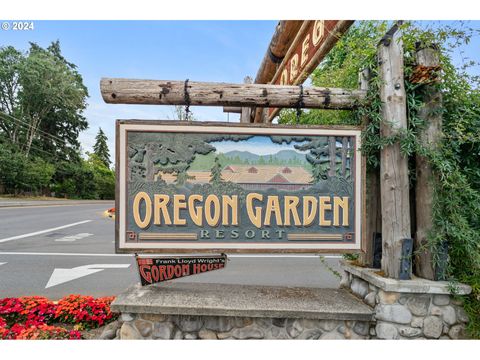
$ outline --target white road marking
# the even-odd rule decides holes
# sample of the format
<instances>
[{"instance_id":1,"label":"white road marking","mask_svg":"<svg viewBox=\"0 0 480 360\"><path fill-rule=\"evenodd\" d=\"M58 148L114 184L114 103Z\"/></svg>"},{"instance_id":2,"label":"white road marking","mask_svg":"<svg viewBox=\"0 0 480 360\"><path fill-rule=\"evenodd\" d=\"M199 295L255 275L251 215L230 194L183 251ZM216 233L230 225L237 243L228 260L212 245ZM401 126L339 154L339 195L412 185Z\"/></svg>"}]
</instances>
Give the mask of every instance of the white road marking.
<instances>
[{"instance_id":1,"label":"white road marking","mask_svg":"<svg viewBox=\"0 0 480 360\"><path fill-rule=\"evenodd\" d=\"M48 288L80 278L89 275L102 271L106 269L122 269L130 267L130 264L92 264L90 265L86 265L75 267L71 269L61 268L55 268L45 287Z\"/></svg>"},{"instance_id":2,"label":"white road marking","mask_svg":"<svg viewBox=\"0 0 480 360\"><path fill-rule=\"evenodd\" d=\"M90 233L81 233L79 234L70 236L66 236L55 240L57 242L71 242L85 238L94 235Z\"/></svg>"},{"instance_id":3,"label":"white road marking","mask_svg":"<svg viewBox=\"0 0 480 360\"><path fill-rule=\"evenodd\" d=\"M50 232L67 228L86 223L93 221L91 220L86 220L78 222L61 226L60 227L52 228L31 233L20 235L2 239L0 239L0 243L24 238L38 235Z\"/></svg>"},{"instance_id":4,"label":"white road marking","mask_svg":"<svg viewBox=\"0 0 480 360\"><path fill-rule=\"evenodd\" d=\"M135 254L122 254L88 253L53 253L31 252L0 252L0 255L16 255L39 256L81 256L104 257L133 257ZM243 258L241 257L250 258L318 258L318 255L241 255L235 254L237 255L228 255L229 258ZM326 258L339 259L343 257L340 255L325 255L322 257ZM180 256L180 255L168 254L163 255L164 256ZM195 255L181 255L187 257ZM160 256L158 255L151 255L154 256Z\"/></svg>"},{"instance_id":5,"label":"white road marking","mask_svg":"<svg viewBox=\"0 0 480 360\"><path fill-rule=\"evenodd\" d=\"M8 263L6 262L0 262L0 266Z\"/></svg>"}]
</instances>

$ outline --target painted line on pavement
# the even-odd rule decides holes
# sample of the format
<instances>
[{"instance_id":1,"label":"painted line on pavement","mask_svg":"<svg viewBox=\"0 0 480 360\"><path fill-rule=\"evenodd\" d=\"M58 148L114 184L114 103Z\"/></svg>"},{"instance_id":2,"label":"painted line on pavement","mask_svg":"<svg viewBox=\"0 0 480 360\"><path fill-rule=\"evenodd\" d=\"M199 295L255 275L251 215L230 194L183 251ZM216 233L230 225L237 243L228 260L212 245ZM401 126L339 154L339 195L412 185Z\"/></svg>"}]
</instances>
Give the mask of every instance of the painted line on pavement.
<instances>
[{"instance_id":1,"label":"painted line on pavement","mask_svg":"<svg viewBox=\"0 0 480 360\"><path fill-rule=\"evenodd\" d=\"M104 257L134 257L134 254L119 254L85 253L51 253L29 252L0 252L0 255L16 255L39 256L81 256ZM229 258L317 258L320 256L312 255L240 255L228 255ZM325 255L324 258L340 259L343 256L339 255ZM161 256L180 256L178 255L171 254L169 255L165 254ZM183 255L186 257L191 255ZM158 255L151 255L154 256L160 256Z\"/></svg>"},{"instance_id":2,"label":"painted line on pavement","mask_svg":"<svg viewBox=\"0 0 480 360\"><path fill-rule=\"evenodd\" d=\"M55 240L57 242L71 242L85 238L94 235L90 233L79 233L79 234L68 236L63 237Z\"/></svg>"},{"instance_id":3,"label":"painted line on pavement","mask_svg":"<svg viewBox=\"0 0 480 360\"><path fill-rule=\"evenodd\" d=\"M61 226L60 227L52 228L31 233L20 235L2 239L0 239L0 243L24 238L38 235L58 230L67 228L86 223L93 221L91 220L86 220L78 222Z\"/></svg>"},{"instance_id":4,"label":"painted line on pavement","mask_svg":"<svg viewBox=\"0 0 480 360\"><path fill-rule=\"evenodd\" d=\"M0 266L8 263L6 262L0 262Z\"/></svg>"}]
</instances>

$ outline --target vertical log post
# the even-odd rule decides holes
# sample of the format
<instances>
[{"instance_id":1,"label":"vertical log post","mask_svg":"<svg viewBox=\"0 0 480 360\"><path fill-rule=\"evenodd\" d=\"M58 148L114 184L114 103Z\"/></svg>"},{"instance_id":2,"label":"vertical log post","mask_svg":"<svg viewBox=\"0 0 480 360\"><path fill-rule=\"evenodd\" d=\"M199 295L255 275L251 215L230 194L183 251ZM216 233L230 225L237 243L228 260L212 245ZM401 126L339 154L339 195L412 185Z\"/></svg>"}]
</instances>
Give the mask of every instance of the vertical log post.
<instances>
[{"instance_id":1,"label":"vertical log post","mask_svg":"<svg viewBox=\"0 0 480 360\"><path fill-rule=\"evenodd\" d=\"M359 258L360 263L365 266L372 267L373 265L374 253L374 236L379 233L381 233L381 212L379 172L378 168L374 169L367 169L365 182L366 188L365 210L366 226L364 243L366 252L361 254ZM364 69L359 74L359 86L360 90L368 91L370 77L371 75L369 69ZM367 118L362 119L363 126L368 125L369 119Z\"/></svg>"},{"instance_id":2,"label":"vertical log post","mask_svg":"<svg viewBox=\"0 0 480 360\"><path fill-rule=\"evenodd\" d=\"M402 256L402 239L411 238L410 219L408 164L408 159L401 154L399 142L385 147L381 150L380 181L382 217L382 269L387 277L399 279ZM380 127L380 135L385 138L396 134L407 127L406 96L404 81L404 72L403 45L398 25L394 25L380 42L378 46L378 54L380 85L380 96L382 103L382 121Z\"/></svg>"},{"instance_id":3,"label":"vertical log post","mask_svg":"<svg viewBox=\"0 0 480 360\"><path fill-rule=\"evenodd\" d=\"M415 241L415 269L416 275L431 280L435 280L435 273L432 261L432 255L429 249L426 247L428 234L432 227L433 222L432 217L432 202L436 180L432 172L432 168L427 158L417 153L416 160L416 217L417 225ZM419 112L418 116L425 121L425 127L420 131L419 135L421 143L426 147L432 150L436 148L441 137L442 117L441 113L442 101L442 96L440 90L432 83L436 81L435 74L440 65L439 54L435 46L431 47L422 47L422 43L417 43L416 61L418 69L423 73L423 81L425 84L423 90L423 104Z\"/></svg>"},{"instance_id":4,"label":"vertical log post","mask_svg":"<svg viewBox=\"0 0 480 360\"><path fill-rule=\"evenodd\" d=\"M250 123L251 121L252 108L250 107L242 107L241 110L240 122L243 123ZM247 84L252 84L253 80L251 77L248 76L244 78L244 83Z\"/></svg>"}]
</instances>

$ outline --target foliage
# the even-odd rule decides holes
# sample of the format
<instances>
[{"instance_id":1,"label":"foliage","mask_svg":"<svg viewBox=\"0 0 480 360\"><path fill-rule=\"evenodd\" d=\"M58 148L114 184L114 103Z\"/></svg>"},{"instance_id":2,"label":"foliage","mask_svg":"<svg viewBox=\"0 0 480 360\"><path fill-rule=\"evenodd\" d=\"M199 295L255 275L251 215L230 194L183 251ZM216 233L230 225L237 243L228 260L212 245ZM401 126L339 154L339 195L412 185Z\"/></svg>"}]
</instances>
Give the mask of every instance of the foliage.
<instances>
[{"instance_id":1,"label":"foliage","mask_svg":"<svg viewBox=\"0 0 480 360\"><path fill-rule=\"evenodd\" d=\"M24 340L43 339L81 339L81 334L79 330L96 328L116 319L117 314L110 312L110 305L114 298L112 297L94 298L90 296L68 295L55 303L44 297L36 296L0 299L0 339L20 339ZM75 330L68 330L60 326L55 325L59 323L75 324Z\"/></svg>"},{"instance_id":2,"label":"foliage","mask_svg":"<svg viewBox=\"0 0 480 360\"><path fill-rule=\"evenodd\" d=\"M34 43L30 43L30 50L26 53L22 53L11 46L0 48L0 128L3 134L27 156L32 152L37 155L41 153L50 157L46 160L57 159L72 159L78 157L79 144L78 139L79 132L86 129L88 124L82 114L86 106L86 99L88 93L83 81L74 64L68 62L61 54L58 40L45 49Z\"/></svg>"},{"instance_id":3,"label":"foliage","mask_svg":"<svg viewBox=\"0 0 480 360\"><path fill-rule=\"evenodd\" d=\"M221 176L222 166L219 160L218 156L216 157L215 158L214 163L211 169L211 177L210 182L215 185L221 182L222 180Z\"/></svg>"},{"instance_id":4,"label":"foliage","mask_svg":"<svg viewBox=\"0 0 480 360\"><path fill-rule=\"evenodd\" d=\"M480 123L480 94L478 78L469 74L468 68L478 64L468 61L458 68L453 65L452 51L468 43L472 36L478 35L479 31L471 29L460 23L454 26L439 24L426 28L422 23L408 22L401 26L405 55L405 84L407 95L408 128L393 137L381 137L379 130L381 121L379 91L379 80L377 76L376 59L377 44L390 24L376 21L362 21L357 23L340 40L312 76L312 83L317 86L357 88L358 72L366 68L370 69L371 77L366 102L354 112L317 110L305 112L300 116L299 122L305 124L365 124L362 136L362 151L369 167L377 167L379 163L379 151L386 145L399 141L403 155L409 157L411 188L415 185L414 155L419 154L427 157L432 165L435 177L435 195L433 201L434 226L429 236L428 248L433 252L435 262L439 261L441 247L446 243L448 248L447 278L453 282L457 281L469 284L473 290L471 295L466 297L464 306L470 317L468 328L471 337L480 338L480 136L478 130ZM443 99L443 138L437 149L431 150L422 143L419 134L425 123L418 116L425 86L411 83L410 79L415 63L415 44L418 40L426 45L439 44L442 81L436 85L441 91ZM279 123L293 123L297 120L293 111L283 111Z\"/></svg>"},{"instance_id":5,"label":"foliage","mask_svg":"<svg viewBox=\"0 0 480 360\"><path fill-rule=\"evenodd\" d=\"M35 193L47 187L50 183L55 171L55 166L36 156L27 158L19 152L15 151L15 147L4 147L0 142L0 181L6 189L6 191L11 193L26 192Z\"/></svg>"},{"instance_id":6,"label":"foliage","mask_svg":"<svg viewBox=\"0 0 480 360\"><path fill-rule=\"evenodd\" d=\"M109 148L108 150L107 140L108 140L105 134L101 128L99 128L99 130L96 136L95 141L96 141L93 147L94 153L98 159L100 159L107 168L109 168L111 164L110 157Z\"/></svg>"}]
</instances>

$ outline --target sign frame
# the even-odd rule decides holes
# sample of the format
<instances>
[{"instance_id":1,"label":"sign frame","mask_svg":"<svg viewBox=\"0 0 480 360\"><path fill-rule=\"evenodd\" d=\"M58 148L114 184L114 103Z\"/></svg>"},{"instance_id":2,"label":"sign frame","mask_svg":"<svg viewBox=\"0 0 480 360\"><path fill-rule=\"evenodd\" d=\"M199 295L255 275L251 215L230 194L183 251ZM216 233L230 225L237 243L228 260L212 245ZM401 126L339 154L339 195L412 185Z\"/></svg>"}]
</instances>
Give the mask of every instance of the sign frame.
<instances>
[{"instance_id":1,"label":"sign frame","mask_svg":"<svg viewBox=\"0 0 480 360\"><path fill-rule=\"evenodd\" d=\"M283 254L298 253L318 254L327 253L361 253L366 251L365 226L365 189L366 161L360 151L362 126L326 126L298 125L290 126L263 123L257 124L214 122L194 122L163 120L116 120L116 151L115 158L116 180L115 203L116 214L115 219L115 253L160 254L258 254L279 253ZM296 243L286 247L261 245L257 243L234 243L241 246L232 246L233 243L223 243L214 244L188 243L188 246L182 246L176 242L175 246L161 247L145 247L145 245L156 245L151 243L140 246L125 246L127 196L126 191L127 174L126 165L126 138L128 130L133 131L160 132L188 132L236 134L276 135L293 136L297 135L340 136L355 136L355 147L357 180L354 187L355 191L355 239L354 246L329 247L321 246L307 246L303 243Z\"/></svg>"}]
</instances>

